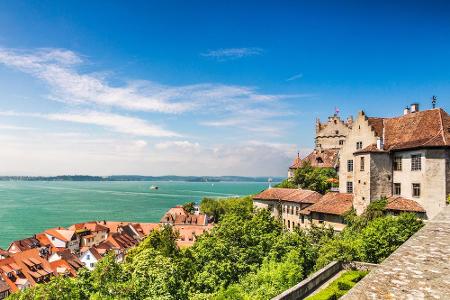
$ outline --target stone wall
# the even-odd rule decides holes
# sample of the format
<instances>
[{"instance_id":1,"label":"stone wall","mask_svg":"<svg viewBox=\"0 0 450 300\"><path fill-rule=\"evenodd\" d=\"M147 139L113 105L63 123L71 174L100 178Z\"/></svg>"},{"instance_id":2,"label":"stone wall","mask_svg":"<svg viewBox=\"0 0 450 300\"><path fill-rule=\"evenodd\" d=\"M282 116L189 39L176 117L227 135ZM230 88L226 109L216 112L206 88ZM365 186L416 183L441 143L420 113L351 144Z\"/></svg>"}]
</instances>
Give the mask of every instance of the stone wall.
<instances>
[{"instance_id":1,"label":"stone wall","mask_svg":"<svg viewBox=\"0 0 450 300\"><path fill-rule=\"evenodd\" d=\"M340 117L335 115L328 118L327 123L323 124L318 119L316 126L316 136L315 140L316 148L328 149L337 148L341 148L342 146L339 141L344 141L350 129L349 128L348 123L340 119Z\"/></svg>"},{"instance_id":2,"label":"stone wall","mask_svg":"<svg viewBox=\"0 0 450 300\"><path fill-rule=\"evenodd\" d=\"M450 207L448 206L432 220L427 221L424 227L416 233L378 266L357 284L345 295L341 299L345 300L386 299L449 299L450 291L449 271L450 269Z\"/></svg>"},{"instance_id":3,"label":"stone wall","mask_svg":"<svg viewBox=\"0 0 450 300\"><path fill-rule=\"evenodd\" d=\"M362 142L362 149L372 144L376 143L377 139L374 132L369 124L367 119L364 113L360 112L354 122L352 128L348 134L343 146L342 147L339 154L339 160L340 164L339 169L339 190L342 194L347 192L347 182L353 182L354 187L355 189L354 176L354 172L347 172L347 160L353 160L354 170L356 165L354 159L355 159L353 154L356 150L357 152L356 145L357 142Z\"/></svg>"},{"instance_id":4,"label":"stone wall","mask_svg":"<svg viewBox=\"0 0 450 300\"><path fill-rule=\"evenodd\" d=\"M370 201L378 200L384 197L390 197L392 194L392 162L389 153L371 153L370 156Z\"/></svg>"},{"instance_id":5,"label":"stone wall","mask_svg":"<svg viewBox=\"0 0 450 300\"><path fill-rule=\"evenodd\" d=\"M448 164L448 150L442 149L423 149L419 150L401 151L395 152L394 156L402 158L402 171L393 171L393 183L401 183L401 196L414 200L421 204L427 212L427 217L432 218L444 208L450 177L449 179L447 170ZM411 171L411 155L421 154L421 171ZM413 197L412 188L412 183L419 183L421 187L420 197Z\"/></svg>"},{"instance_id":6,"label":"stone wall","mask_svg":"<svg viewBox=\"0 0 450 300\"><path fill-rule=\"evenodd\" d=\"M294 300L303 299L310 294L335 275L342 270L342 264L336 261L332 262L323 268L311 275L307 278L296 285L275 297L271 300Z\"/></svg>"}]
</instances>

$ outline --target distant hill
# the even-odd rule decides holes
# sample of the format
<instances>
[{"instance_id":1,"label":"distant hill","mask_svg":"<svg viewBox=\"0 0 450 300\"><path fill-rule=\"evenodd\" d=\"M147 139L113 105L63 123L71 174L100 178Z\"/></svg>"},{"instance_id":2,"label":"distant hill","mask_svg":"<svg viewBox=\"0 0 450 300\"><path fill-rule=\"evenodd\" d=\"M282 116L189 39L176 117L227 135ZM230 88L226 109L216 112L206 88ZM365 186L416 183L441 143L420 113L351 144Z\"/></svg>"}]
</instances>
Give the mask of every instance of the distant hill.
<instances>
[{"instance_id":1,"label":"distant hill","mask_svg":"<svg viewBox=\"0 0 450 300\"><path fill-rule=\"evenodd\" d=\"M60 176L52 176L48 177L40 176L0 176L0 181L12 181L10 180L19 181L175 181L198 182L267 182L271 178L272 178L273 182L280 182L285 178L279 177L256 177L232 176L177 176L173 175L161 176L152 176L130 175L116 175L103 177L99 176L77 175L62 175Z\"/></svg>"}]
</instances>

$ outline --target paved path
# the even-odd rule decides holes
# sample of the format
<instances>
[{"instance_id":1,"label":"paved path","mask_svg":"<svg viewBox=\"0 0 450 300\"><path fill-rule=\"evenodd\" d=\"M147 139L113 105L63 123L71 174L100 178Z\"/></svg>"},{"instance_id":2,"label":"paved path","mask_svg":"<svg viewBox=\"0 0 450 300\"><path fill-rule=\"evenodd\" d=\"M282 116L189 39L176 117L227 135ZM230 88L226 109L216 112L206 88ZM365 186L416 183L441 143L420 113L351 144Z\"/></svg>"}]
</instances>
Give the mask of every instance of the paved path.
<instances>
[{"instance_id":1,"label":"paved path","mask_svg":"<svg viewBox=\"0 0 450 300\"><path fill-rule=\"evenodd\" d=\"M450 206L447 207L432 220L427 222L427 224L400 247L380 265L377 269L372 271L342 298L346 300L355 299L450 299Z\"/></svg>"}]
</instances>

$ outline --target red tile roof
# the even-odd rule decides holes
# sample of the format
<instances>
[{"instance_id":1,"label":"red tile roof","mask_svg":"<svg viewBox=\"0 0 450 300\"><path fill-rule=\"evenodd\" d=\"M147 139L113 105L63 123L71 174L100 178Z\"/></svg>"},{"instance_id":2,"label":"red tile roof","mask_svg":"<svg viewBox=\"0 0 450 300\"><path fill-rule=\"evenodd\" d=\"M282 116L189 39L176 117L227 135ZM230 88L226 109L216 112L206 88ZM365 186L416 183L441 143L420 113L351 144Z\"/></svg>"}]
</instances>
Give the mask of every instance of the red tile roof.
<instances>
[{"instance_id":1,"label":"red tile roof","mask_svg":"<svg viewBox=\"0 0 450 300\"><path fill-rule=\"evenodd\" d=\"M386 150L378 149L376 144L372 144L360 150L354 152L354 154L374 153L383 153L387 152Z\"/></svg>"},{"instance_id":2,"label":"red tile roof","mask_svg":"<svg viewBox=\"0 0 450 300\"><path fill-rule=\"evenodd\" d=\"M314 212L328 214L339 215L343 215L351 210L353 206L353 195L351 194L345 193L329 192L322 197L318 202L300 211L301 214L309 214L310 212Z\"/></svg>"},{"instance_id":3,"label":"red tile roof","mask_svg":"<svg viewBox=\"0 0 450 300\"><path fill-rule=\"evenodd\" d=\"M375 132L375 135L381 137L383 133L383 122L385 118L375 117L368 117L367 119L369 124Z\"/></svg>"},{"instance_id":4,"label":"red tile roof","mask_svg":"<svg viewBox=\"0 0 450 300\"><path fill-rule=\"evenodd\" d=\"M419 204L416 201L408 199L398 196L393 196L389 198L388 197L388 202L385 208L387 210L395 211L414 212L424 213L426 212L424 208Z\"/></svg>"},{"instance_id":5,"label":"red tile roof","mask_svg":"<svg viewBox=\"0 0 450 300\"><path fill-rule=\"evenodd\" d=\"M294 161L293 165L290 166L290 169L296 169L301 167L304 163L308 163L314 167L332 168L336 167L339 149L322 149L320 150L314 150L307 156L303 160L297 157Z\"/></svg>"},{"instance_id":6,"label":"red tile roof","mask_svg":"<svg viewBox=\"0 0 450 300\"><path fill-rule=\"evenodd\" d=\"M368 121L374 130L377 136L384 137L384 149L389 151L425 147L450 147L450 116L444 110L439 108L411 113L399 117L391 118L368 118Z\"/></svg>"},{"instance_id":7,"label":"red tile roof","mask_svg":"<svg viewBox=\"0 0 450 300\"><path fill-rule=\"evenodd\" d=\"M79 231L84 230L88 230L92 232L107 231L109 231L109 228L106 226L94 221L89 222L81 223L71 225L69 228L70 230Z\"/></svg>"},{"instance_id":8,"label":"red tile roof","mask_svg":"<svg viewBox=\"0 0 450 300\"><path fill-rule=\"evenodd\" d=\"M43 233L45 233L58 239L63 241L67 242L71 241L75 233L75 231L66 229L66 228L61 227L57 227L57 228L48 229Z\"/></svg>"},{"instance_id":9,"label":"red tile roof","mask_svg":"<svg viewBox=\"0 0 450 300\"><path fill-rule=\"evenodd\" d=\"M277 188L270 188L258 194L253 196L253 200L265 200L284 201L300 203L316 203L323 196L319 193L314 191L308 190L299 189Z\"/></svg>"}]
</instances>

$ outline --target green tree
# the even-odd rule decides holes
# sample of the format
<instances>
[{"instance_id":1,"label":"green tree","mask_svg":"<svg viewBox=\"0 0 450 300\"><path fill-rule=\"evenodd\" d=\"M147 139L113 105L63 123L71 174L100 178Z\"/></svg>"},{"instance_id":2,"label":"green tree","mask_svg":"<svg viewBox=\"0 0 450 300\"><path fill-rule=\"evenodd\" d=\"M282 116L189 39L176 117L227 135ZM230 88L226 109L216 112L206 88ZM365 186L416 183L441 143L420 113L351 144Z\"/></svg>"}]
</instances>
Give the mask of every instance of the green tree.
<instances>
[{"instance_id":1,"label":"green tree","mask_svg":"<svg viewBox=\"0 0 450 300\"><path fill-rule=\"evenodd\" d=\"M192 276L193 289L197 292L203 292L210 293L227 286L231 283L238 281L240 277L258 268L264 258L269 252L277 237L281 234L282 228L280 223L272 217L268 211L259 209L256 213L246 217L234 213L226 214L218 225L214 227L210 234L201 235L190 251L194 260L193 268L197 271Z\"/></svg>"},{"instance_id":2,"label":"green tree","mask_svg":"<svg viewBox=\"0 0 450 300\"><path fill-rule=\"evenodd\" d=\"M313 190L323 194L329 191L333 185L333 182L337 181L337 173L335 169L331 168L327 168L313 167L306 161L302 166L295 171L293 178L285 180L276 187L283 188L299 188Z\"/></svg>"},{"instance_id":3,"label":"green tree","mask_svg":"<svg viewBox=\"0 0 450 300\"><path fill-rule=\"evenodd\" d=\"M183 207L186 211L192 214L193 212L194 214L194 210L195 204L194 202L188 202L184 204Z\"/></svg>"},{"instance_id":4,"label":"green tree","mask_svg":"<svg viewBox=\"0 0 450 300\"><path fill-rule=\"evenodd\" d=\"M203 198L200 204L200 208L201 212L206 214L214 219L215 222L219 222L221 217L226 214L237 214L245 217L251 214L253 210L253 202L251 196L236 198Z\"/></svg>"}]
</instances>

